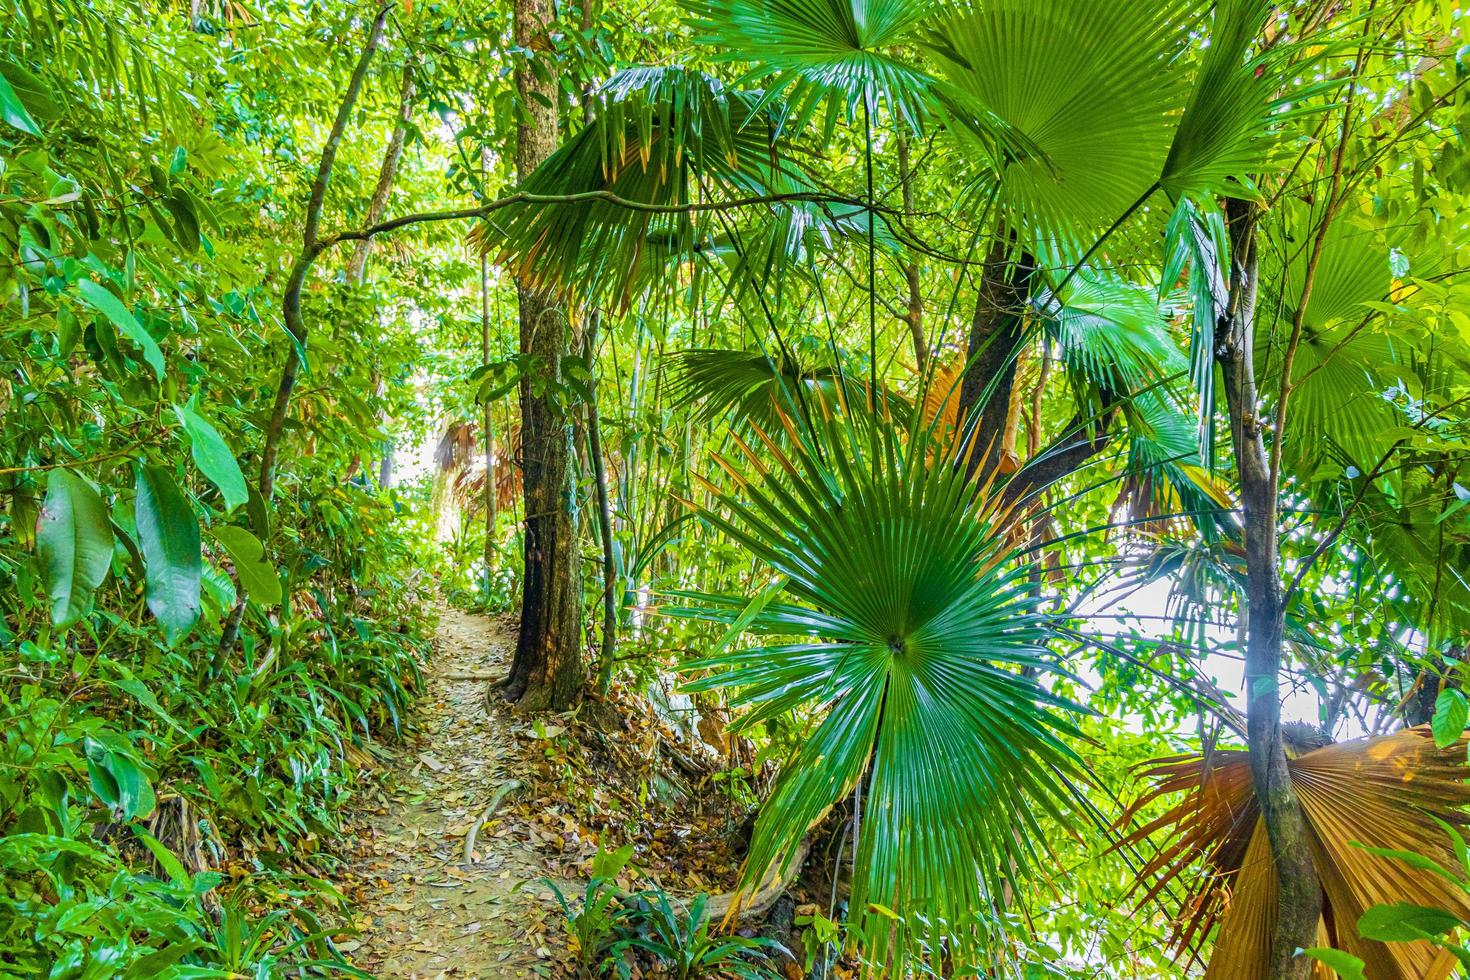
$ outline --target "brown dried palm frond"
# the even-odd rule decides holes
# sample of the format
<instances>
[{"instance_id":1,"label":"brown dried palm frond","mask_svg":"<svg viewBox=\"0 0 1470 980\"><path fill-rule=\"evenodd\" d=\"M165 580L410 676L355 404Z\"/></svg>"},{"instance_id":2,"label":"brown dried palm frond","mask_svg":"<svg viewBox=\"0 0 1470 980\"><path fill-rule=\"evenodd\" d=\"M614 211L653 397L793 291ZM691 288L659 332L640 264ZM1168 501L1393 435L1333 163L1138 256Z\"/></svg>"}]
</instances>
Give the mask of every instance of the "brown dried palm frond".
<instances>
[{"instance_id":1,"label":"brown dried palm frond","mask_svg":"<svg viewBox=\"0 0 1470 980\"><path fill-rule=\"evenodd\" d=\"M1292 784L1305 813L1314 863L1325 894L1318 944L1347 951L1363 960L1372 980L1446 980L1456 965L1455 957L1427 942L1383 943L1359 937L1357 919L1373 905L1401 902L1446 909L1470 919L1470 902L1464 892L1439 876L1366 851L1368 847L1421 853L1447 866L1458 866L1452 845L1435 819L1462 825L1470 822L1465 740L1438 750L1427 726L1378 737L1331 744L1295 755L1288 760ZM1186 886L1172 938L1178 952L1191 960L1208 960L1206 980L1267 980L1276 912L1277 882L1266 831L1255 794L1247 751L1231 750L1161 758L1146 765L1143 774L1153 785L1124 815L1119 825L1128 827L1142 809L1177 792L1185 795L1164 814L1125 833L1121 844L1137 844L1152 837L1161 847L1139 876L1145 902L1160 897L1176 880ZM1184 874L1201 861L1206 874ZM1216 926L1213 949L1206 955L1205 945ZM1315 977L1333 975L1319 964Z\"/></svg>"}]
</instances>

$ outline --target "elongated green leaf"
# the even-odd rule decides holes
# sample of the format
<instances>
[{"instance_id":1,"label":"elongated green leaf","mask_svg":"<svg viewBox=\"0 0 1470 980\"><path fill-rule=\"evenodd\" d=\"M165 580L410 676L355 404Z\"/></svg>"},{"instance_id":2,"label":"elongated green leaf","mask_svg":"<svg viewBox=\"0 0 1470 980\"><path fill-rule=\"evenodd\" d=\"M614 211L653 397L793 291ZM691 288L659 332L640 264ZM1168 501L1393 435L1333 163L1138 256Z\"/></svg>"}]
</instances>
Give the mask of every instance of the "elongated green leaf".
<instances>
[{"instance_id":1,"label":"elongated green leaf","mask_svg":"<svg viewBox=\"0 0 1470 980\"><path fill-rule=\"evenodd\" d=\"M175 405L175 411L189 437L191 454L200 471L221 491L227 510L232 510L248 501L249 493L245 480L234 454L216 429L208 420L186 405Z\"/></svg>"},{"instance_id":2,"label":"elongated green leaf","mask_svg":"<svg viewBox=\"0 0 1470 980\"><path fill-rule=\"evenodd\" d=\"M164 628L168 642L173 643L194 625L200 613L200 593L202 573L202 557L199 527L192 509L168 472L162 467L150 465L140 469L136 487L135 518L145 562L147 605Z\"/></svg>"},{"instance_id":3,"label":"elongated green leaf","mask_svg":"<svg viewBox=\"0 0 1470 980\"><path fill-rule=\"evenodd\" d=\"M190 882L190 878L181 861L164 845L154 837L136 825L133 830L136 837L153 855L159 865L176 884L187 886Z\"/></svg>"},{"instance_id":4,"label":"elongated green leaf","mask_svg":"<svg viewBox=\"0 0 1470 980\"><path fill-rule=\"evenodd\" d=\"M240 582L253 600L264 605L272 605L280 602L282 595L280 580L273 566L265 559L263 544L246 529L235 526L224 526L213 529L212 534L230 556Z\"/></svg>"},{"instance_id":5,"label":"elongated green leaf","mask_svg":"<svg viewBox=\"0 0 1470 980\"><path fill-rule=\"evenodd\" d=\"M145 361L152 367L158 379L162 380L164 369L164 361L161 349L153 338L122 302L104 286L92 280L83 280L77 283L78 292L87 303L110 320L113 325L142 349Z\"/></svg>"},{"instance_id":6,"label":"elongated green leaf","mask_svg":"<svg viewBox=\"0 0 1470 980\"><path fill-rule=\"evenodd\" d=\"M113 546L113 536L104 501L89 483L64 468L51 473L37 528L37 546L49 595L52 601L52 622L61 628L75 623L87 609L92 593L105 578L109 568Z\"/></svg>"},{"instance_id":7,"label":"elongated green leaf","mask_svg":"<svg viewBox=\"0 0 1470 980\"><path fill-rule=\"evenodd\" d=\"M1440 936L1460 926L1460 919L1450 912L1405 902L1379 905L1367 910L1358 920L1358 931L1364 938L1387 942L1407 942Z\"/></svg>"},{"instance_id":8,"label":"elongated green leaf","mask_svg":"<svg viewBox=\"0 0 1470 980\"><path fill-rule=\"evenodd\" d=\"M1364 970L1366 965L1362 959L1340 950L1323 947L1304 949L1301 954L1316 960L1334 970L1342 980L1365 980Z\"/></svg>"},{"instance_id":9,"label":"elongated green leaf","mask_svg":"<svg viewBox=\"0 0 1470 980\"><path fill-rule=\"evenodd\" d=\"M1439 692L1431 722L1432 731L1436 745L1440 748L1446 748L1455 743L1462 735L1470 718L1470 703L1462 692L1456 689L1447 689Z\"/></svg>"},{"instance_id":10,"label":"elongated green leaf","mask_svg":"<svg viewBox=\"0 0 1470 980\"><path fill-rule=\"evenodd\" d=\"M41 131L5 76L0 73L0 119L12 126L32 136L41 136Z\"/></svg>"}]
</instances>

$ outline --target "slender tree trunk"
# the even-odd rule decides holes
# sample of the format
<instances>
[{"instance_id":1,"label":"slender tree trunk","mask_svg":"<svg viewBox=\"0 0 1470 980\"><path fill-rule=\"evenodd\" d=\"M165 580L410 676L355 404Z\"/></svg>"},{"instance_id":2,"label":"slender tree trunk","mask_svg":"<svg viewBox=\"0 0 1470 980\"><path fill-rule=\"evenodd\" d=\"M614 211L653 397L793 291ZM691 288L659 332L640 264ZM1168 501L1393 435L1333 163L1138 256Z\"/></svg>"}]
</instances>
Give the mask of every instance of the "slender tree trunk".
<instances>
[{"instance_id":1,"label":"slender tree trunk","mask_svg":"<svg viewBox=\"0 0 1470 980\"><path fill-rule=\"evenodd\" d=\"M415 64L411 60L404 65L401 82L398 114L385 149L374 191L370 199L364 226L376 225L383 217L394 186L407 134L407 127L411 119L416 88L414 74ZM363 281L366 263L372 248L371 239L357 241L347 268L347 280L358 285Z\"/></svg>"},{"instance_id":2,"label":"slender tree trunk","mask_svg":"<svg viewBox=\"0 0 1470 980\"><path fill-rule=\"evenodd\" d=\"M496 564L495 538L498 520L498 501L497 472L495 460L495 432L492 404L487 401L483 408L482 422L485 463L485 488L484 492L485 534L483 553L486 581L486 595L488 596L491 576ZM481 250L480 260L480 300L482 365L489 365L491 356L490 269L488 253ZM488 174L490 149L482 148L482 174Z\"/></svg>"},{"instance_id":3,"label":"slender tree trunk","mask_svg":"<svg viewBox=\"0 0 1470 980\"><path fill-rule=\"evenodd\" d=\"M1278 880L1276 928L1271 947L1270 976L1279 980L1307 980L1313 961L1295 955L1297 949L1316 946L1323 894L1312 861L1305 818L1291 785L1282 735L1280 682L1284 641L1284 597L1279 565L1277 500L1279 489L1273 479L1263 433L1266 425L1256 417L1258 402L1253 353L1254 318L1259 278L1254 205L1232 200L1227 205L1232 253L1229 305L1217 328L1216 359L1221 366L1239 478L1247 564L1246 685L1248 742L1255 788L1269 836Z\"/></svg>"},{"instance_id":4,"label":"slender tree trunk","mask_svg":"<svg viewBox=\"0 0 1470 980\"><path fill-rule=\"evenodd\" d=\"M907 304L905 318L910 331L917 370L921 376L926 370L929 353L923 329L923 308L919 267L916 260L909 260L902 265L907 288ZM913 174L910 161L908 137L904 129L899 126L896 144L904 213L909 214L913 212Z\"/></svg>"},{"instance_id":5,"label":"slender tree trunk","mask_svg":"<svg viewBox=\"0 0 1470 980\"><path fill-rule=\"evenodd\" d=\"M378 10L323 147L305 216L302 249L289 273L282 304L283 321L294 343L288 349L264 436L258 490L268 507L272 494L279 446L307 342L308 332L301 309L301 293L313 263L325 247L319 236L324 201L339 145L371 62L381 39L390 5L385 5Z\"/></svg>"},{"instance_id":6,"label":"slender tree trunk","mask_svg":"<svg viewBox=\"0 0 1470 980\"><path fill-rule=\"evenodd\" d=\"M603 696L609 691L616 652L617 631L618 579L606 463L601 442L595 363L596 342L600 316L595 312L589 317L584 346L584 358L592 383L592 395L588 405L587 430L591 463L595 479L598 524L602 558L602 611L601 644L597 664L597 691Z\"/></svg>"},{"instance_id":7,"label":"slender tree trunk","mask_svg":"<svg viewBox=\"0 0 1470 980\"><path fill-rule=\"evenodd\" d=\"M570 348L570 321L553 297L518 283L520 351L531 356L533 368L521 376L520 389L525 524L523 602L516 652L504 690L505 697L533 710L566 708L580 697L584 678L581 619L581 586L577 561L574 489L571 482L571 419L544 384L535 384L529 374L542 372L555 382ZM514 35L518 48L541 61L539 73L520 60L514 72L522 118L517 129L516 160L518 175L523 181L557 147L557 80L547 30L552 17L551 0L514 0Z\"/></svg>"}]
</instances>

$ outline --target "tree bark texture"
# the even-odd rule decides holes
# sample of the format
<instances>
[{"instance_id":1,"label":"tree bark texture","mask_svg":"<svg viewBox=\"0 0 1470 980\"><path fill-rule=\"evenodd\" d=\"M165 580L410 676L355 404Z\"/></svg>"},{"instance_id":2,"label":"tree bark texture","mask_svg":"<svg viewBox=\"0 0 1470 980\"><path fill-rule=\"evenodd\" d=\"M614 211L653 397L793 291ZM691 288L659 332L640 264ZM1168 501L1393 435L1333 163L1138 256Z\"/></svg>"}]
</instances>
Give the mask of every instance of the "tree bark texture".
<instances>
[{"instance_id":1,"label":"tree bark texture","mask_svg":"<svg viewBox=\"0 0 1470 980\"><path fill-rule=\"evenodd\" d=\"M1279 980L1307 980L1313 961L1296 955L1296 950L1316 945L1322 910L1322 892L1311 857L1309 830L1291 784L1281 726L1281 676L1284 641L1284 595L1279 563L1277 487L1272 475L1263 434L1267 426L1256 416L1258 401L1253 355L1254 320L1259 279L1254 205L1234 200L1227 204L1232 255L1228 306L1216 329L1216 359L1221 367L1239 479L1247 565L1246 684L1248 742L1254 782L1270 841L1277 876L1276 927L1271 947L1270 976Z\"/></svg>"},{"instance_id":2,"label":"tree bark texture","mask_svg":"<svg viewBox=\"0 0 1470 980\"><path fill-rule=\"evenodd\" d=\"M983 265L979 292L967 342L966 367L960 390L958 425L967 435L967 473L986 480L1001 466L1004 434L1016 373L1017 357L1024 338L1025 314L1035 274L1035 260L1024 252L1011 259L1013 249L1008 235L999 234Z\"/></svg>"},{"instance_id":3,"label":"tree bark texture","mask_svg":"<svg viewBox=\"0 0 1470 980\"><path fill-rule=\"evenodd\" d=\"M522 611L516 650L503 695L531 710L564 710L580 697L584 680L580 582L571 458L571 413L558 404L556 393L563 361L570 349L571 323L555 298L518 283L520 351L531 356L532 370L522 373L520 388L524 517L524 563ZM552 17L551 0L515 0L514 33L517 46L540 63L540 73L521 60L514 70L521 116L517 129L516 162L518 175L523 181L557 146L557 80L547 30Z\"/></svg>"}]
</instances>

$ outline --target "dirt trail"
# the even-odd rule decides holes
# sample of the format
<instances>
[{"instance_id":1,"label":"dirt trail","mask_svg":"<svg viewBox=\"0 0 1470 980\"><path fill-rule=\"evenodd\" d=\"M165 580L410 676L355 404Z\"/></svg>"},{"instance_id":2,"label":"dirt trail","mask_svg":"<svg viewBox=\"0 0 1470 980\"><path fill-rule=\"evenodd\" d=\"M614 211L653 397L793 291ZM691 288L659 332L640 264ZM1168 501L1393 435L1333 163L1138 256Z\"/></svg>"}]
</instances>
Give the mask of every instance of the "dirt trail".
<instances>
[{"instance_id":1,"label":"dirt trail","mask_svg":"<svg viewBox=\"0 0 1470 980\"><path fill-rule=\"evenodd\" d=\"M515 642L511 623L444 609L437 634L435 656L425 669L425 689L414 716L415 737L392 752L380 789L359 801L349 821L357 840L347 845L352 865L348 880L358 904L359 946L349 955L359 966L382 978L489 978L511 980L549 975L552 955L543 943L549 909L533 895L543 889L517 890L517 886L545 874L536 852L510 834L504 824L508 806L477 833L473 863L464 863L465 835L508 779L502 760L509 757L508 729L512 723L499 703L487 714L483 682L450 679L456 673L504 674Z\"/></svg>"}]
</instances>

